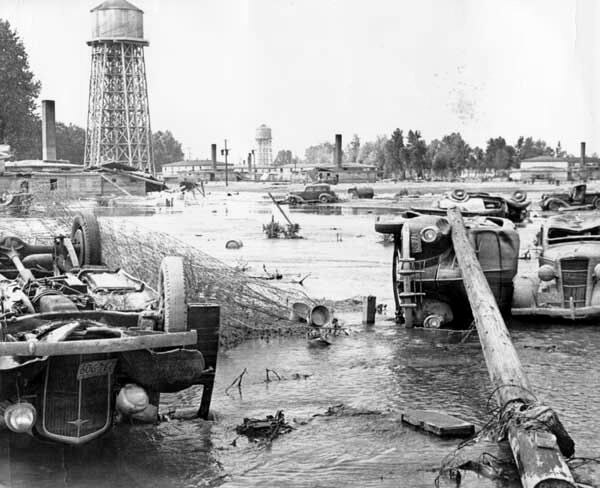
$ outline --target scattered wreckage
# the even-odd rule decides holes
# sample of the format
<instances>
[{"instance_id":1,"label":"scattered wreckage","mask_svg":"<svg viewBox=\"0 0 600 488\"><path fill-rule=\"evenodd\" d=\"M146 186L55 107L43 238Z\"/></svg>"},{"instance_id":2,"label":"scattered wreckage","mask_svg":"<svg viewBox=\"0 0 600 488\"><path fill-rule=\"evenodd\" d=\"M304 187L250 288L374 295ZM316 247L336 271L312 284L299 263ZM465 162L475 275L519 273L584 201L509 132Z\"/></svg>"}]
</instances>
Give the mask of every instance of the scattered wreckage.
<instances>
[{"instance_id":1,"label":"scattered wreckage","mask_svg":"<svg viewBox=\"0 0 600 488\"><path fill-rule=\"evenodd\" d=\"M539 267L534 273L517 274L519 254L519 236L514 224L508 220L492 217L474 217L465 219L468 238L501 312L523 317L552 317L567 320L582 320L600 317L600 217L596 215L579 216L572 213L552 217L543 224L538 235L536 245L540 246ZM460 268L453 248L451 236L452 228L447 218L408 211L388 221L380 220L375 223L375 231L394 235L394 256L392 268L392 277L397 319L410 326L466 328L472 321L471 310L464 286Z\"/></svg>"},{"instance_id":2,"label":"scattered wreckage","mask_svg":"<svg viewBox=\"0 0 600 488\"><path fill-rule=\"evenodd\" d=\"M459 208L464 216L485 216L506 218L516 223L520 223L526 220L529 214L529 208L531 205L531 201L527 201L527 196L525 192L518 190L514 192L510 198L493 195L483 192L468 192L462 189L457 189L448 192L430 208L411 207L411 210L424 214L445 215L448 208L455 207Z\"/></svg>"},{"instance_id":3,"label":"scattered wreckage","mask_svg":"<svg viewBox=\"0 0 600 488\"><path fill-rule=\"evenodd\" d=\"M56 236L51 245L28 244L15 235L0 235L0 401L3 427L15 432L72 445L79 445L92 440L109 430L117 418L131 418L147 421L157 421L160 393L178 391L193 385L204 385L198 415L208 417L218 350L219 306L187 303L182 258L166 257L162 261L156 290L122 270L114 270L103 265L99 226L94 214L80 213L75 216L70 237Z\"/></svg>"},{"instance_id":4,"label":"scattered wreckage","mask_svg":"<svg viewBox=\"0 0 600 488\"><path fill-rule=\"evenodd\" d=\"M542 194L540 204L542 211L559 211L563 209L569 209L574 208L578 210L586 209L600 209L600 192L588 192L586 183L573 186L568 192L556 192L548 194Z\"/></svg>"}]
</instances>

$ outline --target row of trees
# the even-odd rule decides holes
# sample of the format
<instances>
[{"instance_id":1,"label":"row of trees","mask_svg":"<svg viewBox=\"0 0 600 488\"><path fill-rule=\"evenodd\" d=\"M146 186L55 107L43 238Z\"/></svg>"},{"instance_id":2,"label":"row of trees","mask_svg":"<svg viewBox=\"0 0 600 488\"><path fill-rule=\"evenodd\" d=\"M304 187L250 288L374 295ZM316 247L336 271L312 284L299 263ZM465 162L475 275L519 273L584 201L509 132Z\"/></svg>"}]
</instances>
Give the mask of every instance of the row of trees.
<instances>
[{"instance_id":1,"label":"row of trees","mask_svg":"<svg viewBox=\"0 0 600 488\"><path fill-rule=\"evenodd\" d=\"M41 122L36 110L41 86L30 69L27 52L20 38L7 21L0 19L0 144L9 144L16 159L39 159L42 154ZM58 122L56 128L57 150L57 158L67 160L77 164L83 164L85 148L85 130L77 125ZM169 130L152 133L152 141L157 171L160 171L163 164L182 160L184 155L180 144Z\"/></svg>"},{"instance_id":2,"label":"row of trees","mask_svg":"<svg viewBox=\"0 0 600 488\"><path fill-rule=\"evenodd\" d=\"M518 167L522 160L538 156L567 157L559 141L554 149L543 140L520 136L513 146L502 137L490 138L484 148L469 145L457 131L438 139L434 139L428 143L423 139L420 130L410 130L405 134L403 130L395 129L390 136L379 136L373 141L368 141L362 144L356 133L344 150L343 159L344 163L357 163L373 165L386 177L421 177L433 175L446 176L456 175L468 171L475 173L496 172ZM274 164L301 163L309 165L330 165L333 161L334 145L329 141L306 148L303 162L288 150L279 151Z\"/></svg>"}]
</instances>

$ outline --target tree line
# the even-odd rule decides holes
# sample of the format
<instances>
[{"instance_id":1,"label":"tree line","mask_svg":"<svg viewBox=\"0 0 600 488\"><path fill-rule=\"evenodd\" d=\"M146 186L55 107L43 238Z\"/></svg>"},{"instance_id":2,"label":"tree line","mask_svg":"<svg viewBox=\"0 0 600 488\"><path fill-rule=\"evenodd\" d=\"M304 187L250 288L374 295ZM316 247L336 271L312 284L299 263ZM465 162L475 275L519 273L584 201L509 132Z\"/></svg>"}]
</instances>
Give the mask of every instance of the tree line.
<instances>
[{"instance_id":1,"label":"tree line","mask_svg":"<svg viewBox=\"0 0 600 488\"><path fill-rule=\"evenodd\" d=\"M8 21L0 19L0 144L9 144L15 160L42 159L42 142L41 121L37 111L41 83L36 79L30 67L26 50L16 31L12 29ZM75 124L56 123L57 158L77 164L83 164L85 149L85 129ZM163 164L182 160L184 156L180 143L169 130L153 132L152 143L156 170L160 171Z\"/></svg>"},{"instance_id":2,"label":"tree line","mask_svg":"<svg viewBox=\"0 0 600 488\"><path fill-rule=\"evenodd\" d=\"M474 174L497 173L519 167L521 161L538 156L545 156L561 158L570 157L562 148L560 141L553 148L545 140L522 136L512 146L502 137L489 138L484 148L469 145L457 131L426 143L419 130L410 130L406 133L397 127L389 136L385 135L379 136L374 140L361 143L359 136L355 134L349 144L345 146L343 153L343 163L348 164L356 163L372 165L385 177L409 178L438 176L449 177L469 172ZM332 165L334 155L334 145L329 141L306 148L303 161L288 150L279 151L275 160L276 165L293 163L309 165Z\"/></svg>"}]
</instances>

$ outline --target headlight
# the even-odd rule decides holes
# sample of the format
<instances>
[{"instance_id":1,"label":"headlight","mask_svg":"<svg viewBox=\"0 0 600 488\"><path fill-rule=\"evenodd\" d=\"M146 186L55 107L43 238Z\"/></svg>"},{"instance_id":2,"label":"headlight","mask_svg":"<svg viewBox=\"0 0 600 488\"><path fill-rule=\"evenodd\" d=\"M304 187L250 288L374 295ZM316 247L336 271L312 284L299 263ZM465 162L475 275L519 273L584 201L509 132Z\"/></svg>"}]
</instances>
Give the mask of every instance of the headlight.
<instances>
[{"instance_id":1,"label":"headlight","mask_svg":"<svg viewBox=\"0 0 600 488\"><path fill-rule=\"evenodd\" d=\"M4 415L4 420L8 428L14 432L19 433L29 432L35 423L37 415L35 407L29 403L16 403L18 404L13 404L6 408Z\"/></svg>"},{"instance_id":2,"label":"headlight","mask_svg":"<svg viewBox=\"0 0 600 488\"><path fill-rule=\"evenodd\" d=\"M545 264L538 269L538 277L543 281L549 281L553 280L556 276L555 270L554 269L551 265Z\"/></svg>"},{"instance_id":3,"label":"headlight","mask_svg":"<svg viewBox=\"0 0 600 488\"><path fill-rule=\"evenodd\" d=\"M142 411L149 405L149 398L147 392L141 387L135 384L126 384L119 392L116 401L116 408L122 413L126 415L131 415Z\"/></svg>"},{"instance_id":4,"label":"headlight","mask_svg":"<svg viewBox=\"0 0 600 488\"><path fill-rule=\"evenodd\" d=\"M431 243L435 241L437 239L438 235L438 230L434 227L426 227L421 230L420 235L423 242L427 243Z\"/></svg>"},{"instance_id":5,"label":"headlight","mask_svg":"<svg viewBox=\"0 0 600 488\"><path fill-rule=\"evenodd\" d=\"M593 271L594 276L597 281L600 281L600 264L597 264L594 268L594 273Z\"/></svg>"}]
</instances>

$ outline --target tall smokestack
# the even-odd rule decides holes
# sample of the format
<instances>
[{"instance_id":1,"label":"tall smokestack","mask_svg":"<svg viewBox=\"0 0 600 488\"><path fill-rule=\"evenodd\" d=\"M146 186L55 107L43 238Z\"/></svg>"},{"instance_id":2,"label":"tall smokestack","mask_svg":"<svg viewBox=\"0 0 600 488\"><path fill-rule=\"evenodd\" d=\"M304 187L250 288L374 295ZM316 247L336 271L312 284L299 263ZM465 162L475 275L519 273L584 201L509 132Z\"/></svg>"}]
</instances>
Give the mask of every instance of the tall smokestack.
<instances>
[{"instance_id":1,"label":"tall smokestack","mask_svg":"<svg viewBox=\"0 0 600 488\"><path fill-rule=\"evenodd\" d=\"M56 144L56 134L55 111L55 102L52 100L42 100L42 147L43 153L41 158L45 161L57 161Z\"/></svg>"},{"instance_id":2,"label":"tall smokestack","mask_svg":"<svg viewBox=\"0 0 600 488\"><path fill-rule=\"evenodd\" d=\"M252 169L252 153L249 152L247 158L248 168L248 172L251 173Z\"/></svg>"},{"instance_id":3,"label":"tall smokestack","mask_svg":"<svg viewBox=\"0 0 600 488\"><path fill-rule=\"evenodd\" d=\"M335 143L334 164L339 168L343 167L342 166L342 135L340 134L336 134L335 137Z\"/></svg>"},{"instance_id":4,"label":"tall smokestack","mask_svg":"<svg viewBox=\"0 0 600 488\"><path fill-rule=\"evenodd\" d=\"M213 165L213 170L216 171L217 171L217 144L211 144L211 158Z\"/></svg>"},{"instance_id":5,"label":"tall smokestack","mask_svg":"<svg viewBox=\"0 0 600 488\"><path fill-rule=\"evenodd\" d=\"M585 164L586 152L586 142L583 142L583 140L580 144L580 159L581 165L583 168Z\"/></svg>"}]
</instances>

